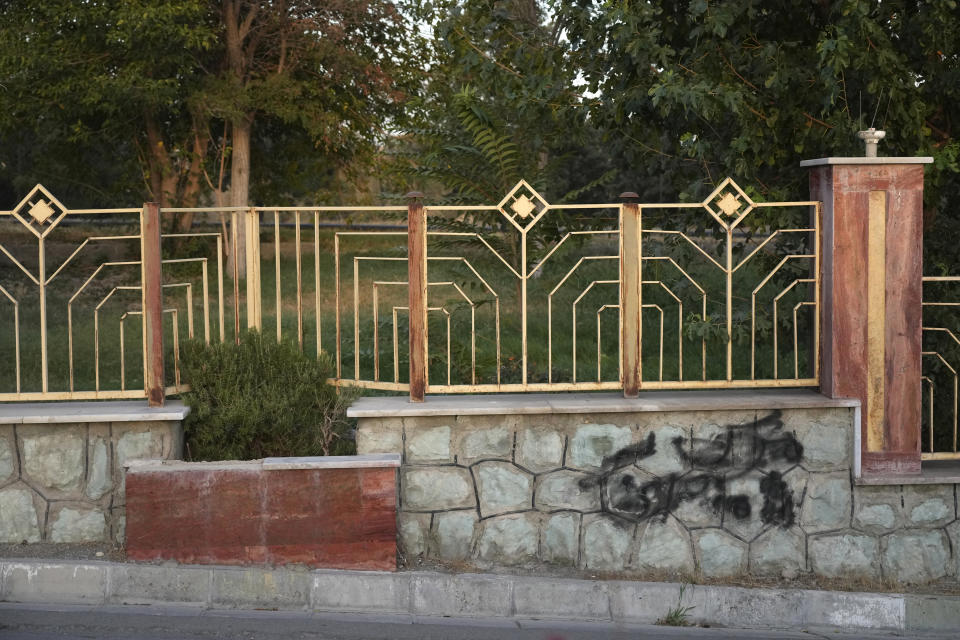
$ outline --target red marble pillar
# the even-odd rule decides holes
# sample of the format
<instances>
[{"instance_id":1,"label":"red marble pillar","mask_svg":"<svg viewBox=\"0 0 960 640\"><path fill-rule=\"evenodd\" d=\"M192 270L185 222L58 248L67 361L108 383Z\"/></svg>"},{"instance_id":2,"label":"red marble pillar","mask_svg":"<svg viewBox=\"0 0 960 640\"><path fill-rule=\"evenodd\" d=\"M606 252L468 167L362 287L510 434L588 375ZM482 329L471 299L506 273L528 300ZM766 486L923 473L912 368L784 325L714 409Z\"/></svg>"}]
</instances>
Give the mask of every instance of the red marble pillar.
<instances>
[{"instance_id":1,"label":"red marble pillar","mask_svg":"<svg viewBox=\"0 0 960 640\"><path fill-rule=\"evenodd\" d=\"M923 167L931 158L880 158L828 158L804 161L801 166L810 167L810 198L822 202L821 279L822 283L820 384L822 393L832 398L856 398L861 401L860 468L863 474L911 474L920 473L922 274L922 217Z\"/></svg>"}]
</instances>

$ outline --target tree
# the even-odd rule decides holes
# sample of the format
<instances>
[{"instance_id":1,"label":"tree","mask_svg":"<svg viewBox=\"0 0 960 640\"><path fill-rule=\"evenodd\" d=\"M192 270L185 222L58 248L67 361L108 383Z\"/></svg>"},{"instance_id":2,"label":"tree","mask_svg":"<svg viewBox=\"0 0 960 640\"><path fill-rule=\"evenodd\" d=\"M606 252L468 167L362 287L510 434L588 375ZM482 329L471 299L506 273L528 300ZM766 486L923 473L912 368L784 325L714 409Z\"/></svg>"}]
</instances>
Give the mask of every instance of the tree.
<instances>
[{"instance_id":1,"label":"tree","mask_svg":"<svg viewBox=\"0 0 960 640\"><path fill-rule=\"evenodd\" d=\"M29 124L39 133L55 131L80 148L101 145L131 151L119 160L137 160L143 174L145 195L165 206L195 206L210 187L204 174L218 157L229 161L230 179L210 190L229 188L231 205L248 206L254 121L275 122L291 130L304 131L313 144L313 152L333 159L335 166L369 156L388 124L396 119L406 92L411 89L409 55L414 49L399 10L388 0L287 1L222 0L53 0L43 3L8 3L0 9L0 131L7 136ZM181 226L189 226L189 217L182 217Z\"/></svg>"},{"instance_id":2,"label":"tree","mask_svg":"<svg viewBox=\"0 0 960 640\"><path fill-rule=\"evenodd\" d=\"M598 132L589 121L576 80L577 72L562 36L561 25L555 19L554 6L532 0L445 0L420 3L419 21L433 26L426 62L430 72L422 98L414 103L413 125L399 147L399 178L402 188L439 188L443 193L431 194L434 201L439 197L458 203L497 202L523 177L555 203L603 192L602 200L609 199L609 184L615 174L611 159L592 152L599 148Z\"/></svg>"},{"instance_id":3,"label":"tree","mask_svg":"<svg viewBox=\"0 0 960 640\"><path fill-rule=\"evenodd\" d=\"M642 188L649 194L679 193L696 200L728 172L769 198L806 197L806 173L797 167L800 159L864 153L854 133L872 124L889 132L880 149L883 155L932 155L936 162L927 175L926 223L938 228L946 222L955 230L960 202L960 143L956 134L960 121L960 13L954 0L865 2L853 0L820 0L810 3L751 0L691 0L683 2L565 2L560 17L590 90L600 96L590 113L609 134L630 141L625 148L632 166L646 167ZM928 260L957 264L957 246L939 242L940 234L930 236Z\"/></svg>"},{"instance_id":4,"label":"tree","mask_svg":"<svg viewBox=\"0 0 960 640\"><path fill-rule=\"evenodd\" d=\"M42 154L32 154L38 162L27 167L18 162L17 169L42 177L58 162L75 170L78 180L95 180L103 164L139 164L144 192L164 205L194 205L199 197L201 171L208 138L203 120L188 98L199 88L196 78L216 44L216 31L199 0L86 2L55 0L42 3L6 3L0 9L0 132L6 141L41 142ZM104 180L94 189L115 196L113 185ZM21 154L16 146L4 144L4 154ZM58 170L57 186L72 180ZM99 196L94 204L104 205Z\"/></svg>"}]
</instances>

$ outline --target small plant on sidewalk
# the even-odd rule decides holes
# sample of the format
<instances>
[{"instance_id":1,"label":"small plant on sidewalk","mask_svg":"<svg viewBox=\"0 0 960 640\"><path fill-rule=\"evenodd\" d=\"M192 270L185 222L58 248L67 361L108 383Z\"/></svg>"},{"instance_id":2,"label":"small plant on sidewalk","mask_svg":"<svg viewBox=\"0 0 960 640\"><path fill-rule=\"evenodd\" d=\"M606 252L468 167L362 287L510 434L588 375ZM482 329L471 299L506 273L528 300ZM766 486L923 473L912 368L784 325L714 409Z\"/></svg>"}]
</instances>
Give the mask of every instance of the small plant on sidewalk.
<instances>
[{"instance_id":1,"label":"small plant on sidewalk","mask_svg":"<svg viewBox=\"0 0 960 640\"><path fill-rule=\"evenodd\" d=\"M296 344L252 331L243 334L239 345L231 342L206 344L201 341L191 341L184 346L181 362L184 381L191 387L183 397L192 410L184 425L187 455L192 460L239 460L278 456L302 456L348 454L355 453L355 445L347 436L351 423L344 413L355 395L327 383L332 371L331 359L325 354L317 357L300 352Z\"/></svg>"},{"instance_id":2,"label":"small plant on sidewalk","mask_svg":"<svg viewBox=\"0 0 960 640\"><path fill-rule=\"evenodd\" d=\"M665 616L657 620L656 625L687 627L691 625L689 618L689 612L696 608L693 606L683 606L682 601L687 585L681 584L676 606L669 610Z\"/></svg>"}]
</instances>

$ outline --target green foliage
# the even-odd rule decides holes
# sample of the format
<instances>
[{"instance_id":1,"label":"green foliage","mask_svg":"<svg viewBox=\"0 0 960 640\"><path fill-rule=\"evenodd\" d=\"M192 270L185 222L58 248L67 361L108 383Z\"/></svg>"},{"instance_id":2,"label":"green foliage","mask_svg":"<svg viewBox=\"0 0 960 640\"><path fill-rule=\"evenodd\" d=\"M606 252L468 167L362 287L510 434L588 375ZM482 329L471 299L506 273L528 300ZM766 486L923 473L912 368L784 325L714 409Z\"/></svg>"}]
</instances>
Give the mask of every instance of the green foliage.
<instances>
[{"instance_id":1,"label":"green foliage","mask_svg":"<svg viewBox=\"0 0 960 640\"><path fill-rule=\"evenodd\" d=\"M200 341L190 341L184 346L182 360L183 380L192 388L183 398L192 410L184 425L188 456L195 460L250 459L274 456L301 456L347 454L355 452L355 445L346 437L350 426L345 411L353 396L349 391L339 390L326 382L332 371L331 361L325 353L319 359L300 353L296 344L252 331L244 334L239 344L226 342L207 345Z\"/></svg>"},{"instance_id":2,"label":"green foliage","mask_svg":"<svg viewBox=\"0 0 960 640\"><path fill-rule=\"evenodd\" d=\"M827 0L810 3L760 0L688 1L678 2L559 2L558 20L564 23L574 57L591 92L604 97L590 105L590 114L600 128L624 143L620 148L635 174L635 188L643 200L702 199L726 174L735 177L743 187L753 186L768 200L807 198L807 172L798 167L799 160L829 156L861 156L864 148L854 132L871 126L888 131L879 153L889 156L931 155L935 159L925 183L925 220L928 228L927 269L937 263L960 264L960 246L955 239L960 216L960 168L957 163L960 110L960 12L956 0L893 0L889 1Z\"/></svg>"},{"instance_id":3,"label":"green foliage","mask_svg":"<svg viewBox=\"0 0 960 640\"><path fill-rule=\"evenodd\" d=\"M683 627L690 626L689 616L689 612L693 610L696 606L683 606L682 601L687 585L681 584L677 601L677 605L669 610L665 616L657 620L656 624L667 626L679 626Z\"/></svg>"}]
</instances>

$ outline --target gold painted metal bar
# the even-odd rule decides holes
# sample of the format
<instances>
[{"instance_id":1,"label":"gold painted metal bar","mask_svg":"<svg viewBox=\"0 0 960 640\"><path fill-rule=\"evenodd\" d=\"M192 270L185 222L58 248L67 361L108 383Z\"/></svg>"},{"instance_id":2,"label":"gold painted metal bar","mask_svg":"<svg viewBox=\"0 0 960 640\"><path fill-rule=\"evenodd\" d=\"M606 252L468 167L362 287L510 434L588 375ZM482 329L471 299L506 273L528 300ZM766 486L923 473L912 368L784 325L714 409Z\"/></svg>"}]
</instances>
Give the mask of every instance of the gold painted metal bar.
<instances>
[{"instance_id":1,"label":"gold painted metal bar","mask_svg":"<svg viewBox=\"0 0 960 640\"><path fill-rule=\"evenodd\" d=\"M353 263L353 303L354 349L354 380L360 380L360 339L359 316L359 260L355 255Z\"/></svg>"},{"instance_id":2,"label":"gold painted metal bar","mask_svg":"<svg viewBox=\"0 0 960 640\"><path fill-rule=\"evenodd\" d=\"M209 301L208 272L207 260L205 258L201 265L202 275L202 307L204 323L204 338L205 344L210 344L210 324ZM192 317L190 323L192 333ZM189 307L192 311L192 302Z\"/></svg>"},{"instance_id":3,"label":"gold painted metal bar","mask_svg":"<svg viewBox=\"0 0 960 640\"><path fill-rule=\"evenodd\" d=\"M933 453L921 453L921 460L933 461L940 460L960 460L960 453L952 452L937 452Z\"/></svg>"},{"instance_id":4,"label":"gold painted metal bar","mask_svg":"<svg viewBox=\"0 0 960 640\"><path fill-rule=\"evenodd\" d=\"M224 288L223 265L223 241L222 236L218 233L216 237L217 264L218 302L218 321L220 342L225 342L225 325L224 302Z\"/></svg>"},{"instance_id":5,"label":"gold painted metal bar","mask_svg":"<svg viewBox=\"0 0 960 640\"><path fill-rule=\"evenodd\" d=\"M867 271L867 329L866 334L867 361L866 382L867 451L883 451L885 439L884 431L885 415L884 400L885 380L885 287L887 195L885 191L871 191L869 195L868 222Z\"/></svg>"},{"instance_id":6,"label":"gold painted metal bar","mask_svg":"<svg viewBox=\"0 0 960 640\"><path fill-rule=\"evenodd\" d=\"M281 258L280 251L280 236L279 215L279 211L274 211L274 229L275 285L276 332L278 342L282 341L282 294L281 271L280 262Z\"/></svg>"},{"instance_id":7,"label":"gold painted metal bar","mask_svg":"<svg viewBox=\"0 0 960 640\"><path fill-rule=\"evenodd\" d=\"M934 384L932 379L926 376L922 376L921 380L926 382L928 386L928 425L929 447L931 453L935 450L934 442Z\"/></svg>"},{"instance_id":8,"label":"gold painted metal bar","mask_svg":"<svg viewBox=\"0 0 960 640\"><path fill-rule=\"evenodd\" d=\"M322 351L322 330L321 307L320 270L320 250L319 227L319 213L314 213L314 271L315 293L316 333L316 352L318 359Z\"/></svg>"},{"instance_id":9,"label":"gold painted metal bar","mask_svg":"<svg viewBox=\"0 0 960 640\"><path fill-rule=\"evenodd\" d=\"M19 320L19 302L0 284L0 292L13 304L14 320L15 361L15 386L17 394L21 392L21 370L20 347L19 329L20 325Z\"/></svg>"},{"instance_id":10,"label":"gold painted metal bar","mask_svg":"<svg viewBox=\"0 0 960 640\"><path fill-rule=\"evenodd\" d=\"M47 324L46 301L46 276L45 245L43 237L38 237L38 264L39 296L39 312L40 316L39 320L41 340L41 370L42 390L45 394L49 391L48 370L48 348L47 335L48 329Z\"/></svg>"},{"instance_id":11,"label":"gold painted metal bar","mask_svg":"<svg viewBox=\"0 0 960 640\"><path fill-rule=\"evenodd\" d=\"M374 282L372 292L373 320L374 364L374 380L379 382L379 329L378 306L378 282Z\"/></svg>"},{"instance_id":12,"label":"gold painted metal bar","mask_svg":"<svg viewBox=\"0 0 960 640\"><path fill-rule=\"evenodd\" d=\"M262 330L262 308L261 301L262 293L260 277L260 248L259 213L252 208L246 211L245 218L246 257L247 323L248 328Z\"/></svg>"},{"instance_id":13,"label":"gold painted metal bar","mask_svg":"<svg viewBox=\"0 0 960 640\"><path fill-rule=\"evenodd\" d=\"M820 352L821 324L820 311L821 307L822 265L821 249L822 213L822 204L818 201L814 206L815 225L814 238L814 246L815 264L814 268L815 290L814 329L814 376L819 386L821 364Z\"/></svg>"},{"instance_id":14,"label":"gold painted metal bar","mask_svg":"<svg viewBox=\"0 0 960 640\"><path fill-rule=\"evenodd\" d=\"M295 256L296 278L296 298L297 320L297 332L298 346L301 353L303 350L303 307L302 284L302 263L301 240L301 215L299 209L295 213Z\"/></svg>"},{"instance_id":15,"label":"gold painted metal bar","mask_svg":"<svg viewBox=\"0 0 960 640\"><path fill-rule=\"evenodd\" d=\"M232 240L231 251L233 255L233 285L234 307L234 340L237 345L240 341L240 309L239 286L239 262L241 258L237 253L238 241L239 213L232 213L231 228Z\"/></svg>"},{"instance_id":16,"label":"gold painted metal bar","mask_svg":"<svg viewBox=\"0 0 960 640\"><path fill-rule=\"evenodd\" d=\"M335 329L336 339L335 343L337 380L342 378L341 318L340 283L340 233L334 233L334 268L335 290L334 317L335 315Z\"/></svg>"},{"instance_id":17,"label":"gold painted metal bar","mask_svg":"<svg viewBox=\"0 0 960 640\"><path fill-rule=\"evenodd\" d=\"M732 229L727 229L726 234L726 267L725 271L726 279L726 327L727 337L726 352L727 356L726 371L726 377L727 381L733 380L733 340L732 336L733 312L733 290L732 286L733 264L733 244Z\"/></svg>"},{"instance_id":18,"label":"gold painted metal bar","mask_svg":"<svg viewBox=\"0 0 960 640\"><path fill-rule=\"evenodd\" d=\"M527 233L525 228L521 233L521 269L522 273L521 284L521 327L522 333L521 337L522 343L522 381L525 385L528 380L528 334L527 317L528 295L528 275L527 252Z\"/></svg>"}]
</instances>

